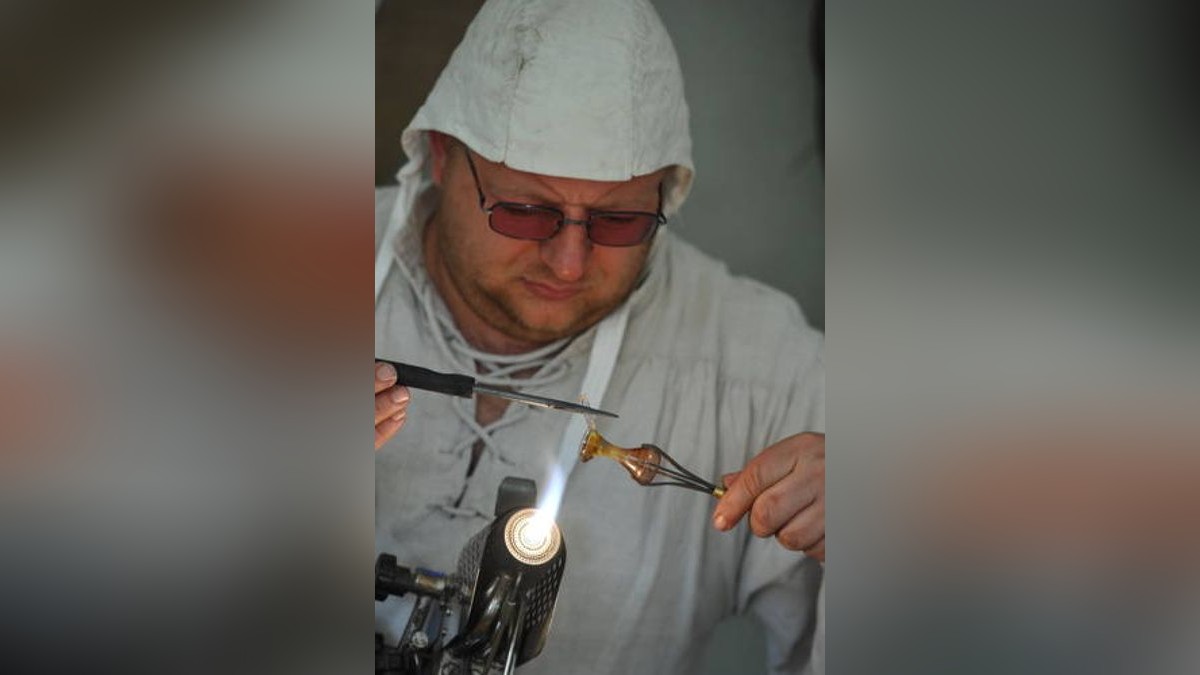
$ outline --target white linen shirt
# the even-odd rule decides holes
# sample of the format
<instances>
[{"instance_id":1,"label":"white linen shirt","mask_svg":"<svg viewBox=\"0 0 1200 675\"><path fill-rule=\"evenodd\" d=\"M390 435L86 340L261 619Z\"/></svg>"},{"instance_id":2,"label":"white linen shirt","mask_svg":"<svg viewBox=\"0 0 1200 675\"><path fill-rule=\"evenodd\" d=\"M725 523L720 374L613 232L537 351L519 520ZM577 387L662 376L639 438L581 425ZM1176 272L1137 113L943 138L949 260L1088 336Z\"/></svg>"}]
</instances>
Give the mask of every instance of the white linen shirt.
<instances>
[{"instance_id":1,"label":"white linen shirt","mask_svg":"<svg viewBox=\"0 0 1200 675\"><path fill-rule=\"evenodd\" d=\"M717 622L732 613L754 612L766 626L771 673L823 672L823 619L817 609L823 574L820 564L771 540L754 538L745 520L733 531L720 533L710 525L715 499L690 490L640 487L616 462L602 459L576 466L569 475L557 521L563 533L568 559L549 638L542 654L520 668L521 673L683 674L697 672L706 640ZM757 451L791 434L824 430L824 378L821 334L807 326L794 300L755 281L730 275L723 265L662 228L658 234L644 280L631 296L628 326L606 395L592 404L619 414L619 419L598 419L598 430L612 442L627 447L650 443L665 449L686 468L717 483L722 474L741 469ZM491 434L498 451L484 450L471 477L466 477L471 451L451 452L475 435L451 407L474 402L413 389L405 427L378 452L376 462L376 551L395 554L401 564L451 572L464 543L491 520L496 490L506 475L542 480L556 456L569 415L511 405ZM423 198L395 240L395 262L386 275L376 309L376 355L445 372L461 368L443 353L422 305L432 291L421 260L420 231L429 202ZM553 360L565 364L567 374L555 383L526 389L530 394L577 400L596 327L572 339ZM408 616L385 603L376 603L376 629L395 639ZM377 218L388 218L396 189L377 191ZM435 296L435 312L447 311Z\"/></svg>"}]
</instances>

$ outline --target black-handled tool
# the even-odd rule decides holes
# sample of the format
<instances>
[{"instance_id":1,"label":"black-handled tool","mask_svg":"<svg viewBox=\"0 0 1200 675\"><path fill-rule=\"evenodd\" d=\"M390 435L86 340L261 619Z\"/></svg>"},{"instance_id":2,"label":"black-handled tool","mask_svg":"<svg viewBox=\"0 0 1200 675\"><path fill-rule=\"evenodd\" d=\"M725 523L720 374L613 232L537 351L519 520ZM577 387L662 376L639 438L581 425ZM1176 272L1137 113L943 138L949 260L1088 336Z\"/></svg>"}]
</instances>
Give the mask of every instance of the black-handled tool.
<instances>
[{"instance_id":1,"label":"black-handled tool","mask_svg":"<svg viewBox=\"0 0 1200 675\"><path fill-rule=\"evenodd\" d=\"M465 375L442 373L420 367L384 359L376 358L376 361L390 364L396 371L398 384L418 389L446 394L463 398L470 398L476 394L483 394L505 398L536 407L617 418L616 414L570 402L507 390L477 383L475 379Z\"/></svg>"}]
</instances>

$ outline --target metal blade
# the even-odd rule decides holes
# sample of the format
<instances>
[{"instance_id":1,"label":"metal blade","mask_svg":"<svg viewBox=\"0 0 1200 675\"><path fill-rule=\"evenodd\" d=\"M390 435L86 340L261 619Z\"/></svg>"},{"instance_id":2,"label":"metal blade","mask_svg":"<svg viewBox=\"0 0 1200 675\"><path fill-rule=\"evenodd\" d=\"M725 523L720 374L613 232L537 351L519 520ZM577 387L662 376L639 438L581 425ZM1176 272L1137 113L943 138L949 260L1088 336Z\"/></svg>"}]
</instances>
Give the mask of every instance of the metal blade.
<instances>
[{"instance_id":1,"label":"metal blade","mask_svg":"<svg viewBox=\"0 0 1200 675\"><path fill-rule=\"evenodd\" d=\"M578 413L618 418L616 414L578 404L560 400L528 394L510 391L476 383L474 388L475 392L513 400L533 406L549 409L554 409Z\"/></svg>"}]
</instances>

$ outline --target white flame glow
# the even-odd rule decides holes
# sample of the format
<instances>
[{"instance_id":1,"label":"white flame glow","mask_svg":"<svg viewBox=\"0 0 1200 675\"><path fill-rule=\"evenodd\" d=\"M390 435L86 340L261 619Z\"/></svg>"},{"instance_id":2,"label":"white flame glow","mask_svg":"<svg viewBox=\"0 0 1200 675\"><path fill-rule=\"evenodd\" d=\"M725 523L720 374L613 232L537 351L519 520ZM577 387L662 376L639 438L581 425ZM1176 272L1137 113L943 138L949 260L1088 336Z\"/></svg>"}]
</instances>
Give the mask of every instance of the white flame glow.
<instances>
[{"instance_id":1,"label":"white flame glow","mask_svg":"<svg viewBox=\"0 0 1200 675\"><path fill-rule=\"evenodd\" d=\"M560 456L556 448L550 446L543 455L547 458L547 472L540 486L539 497L535 519L536 533L547 534L556 522L566 486L567 474L563 468L562 462L567 460ZM574 463L577 439L582 438L588 429L595 429L595 422L591 415L574 418L567 429L566 436L568 447L562 452L571 453L569 462ZM586 397L581 397L580 402L584 405L590 405Z\"/></svg>"},{"instance_id":2,"label":"white flame glow","mask_svg":"<svg viewBox=\"0 0 1200 675\"><path fill-rule=\"evenodd\" d=\"M544 488L540 491L535 520L539 531L548 532L551 526L555 523L565 488L565 475L557 462L552 462L549 468L549 472L543 484Z\"/></svg>"}]
</instances>

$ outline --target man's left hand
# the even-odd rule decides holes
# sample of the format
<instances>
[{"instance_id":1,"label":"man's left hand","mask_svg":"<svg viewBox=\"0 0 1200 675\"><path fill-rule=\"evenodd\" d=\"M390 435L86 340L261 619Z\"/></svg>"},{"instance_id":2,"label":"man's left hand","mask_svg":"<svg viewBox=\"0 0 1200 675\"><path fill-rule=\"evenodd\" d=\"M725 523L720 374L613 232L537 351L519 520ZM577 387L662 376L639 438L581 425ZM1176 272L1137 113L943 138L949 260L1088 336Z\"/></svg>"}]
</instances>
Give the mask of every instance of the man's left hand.
<instances>
[{"instance_id":1,"label":"man's left hand","mask_svg":"<svg viewBox=\"0 0 1200 675\"><path fill-rule=\"evenodd\" d=\"M800 551L823 562L825 558L825 484L825 434L801 433L786 438L766 448L749 462L743 470L725 477L727 492L718 503L714 513L714 526L721 531L731 529L749 511L751 532L760 537L774 536L787 549Z\"/></svg>"}]
</instances>

